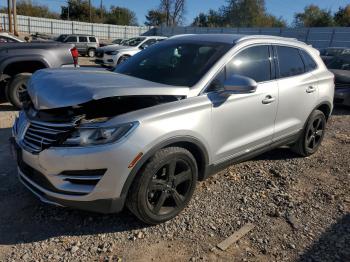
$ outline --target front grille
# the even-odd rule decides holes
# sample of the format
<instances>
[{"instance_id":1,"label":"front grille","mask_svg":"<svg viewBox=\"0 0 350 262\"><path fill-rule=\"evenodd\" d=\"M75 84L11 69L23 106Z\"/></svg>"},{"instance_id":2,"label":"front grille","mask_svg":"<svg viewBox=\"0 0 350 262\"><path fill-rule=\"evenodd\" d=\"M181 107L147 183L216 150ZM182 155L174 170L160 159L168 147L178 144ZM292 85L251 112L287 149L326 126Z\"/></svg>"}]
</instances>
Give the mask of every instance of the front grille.
<instances>
[{"instance_id":1,"label":"front grille","mask_svg":"<svg viewBox=\"0 0 350 262\"><path fill-rule=\"evenodd\" d=\"M63 141L74 128L74 125L70 123L59 123L61 124L55 123L43 122L31 121L26 131L24 137L22 141L22 145L29 151L33 153L38 153L45 149L58 144Z\"/></svg>"},{"instance_id":2,"label":"front grille","mask_svg":"<svg viewBox=\"0 0 350 262\"><path fill-rule=\"evenodd\" d=\"M336 82L335 84L335 88L344 88L349 87L350 89L350 83L342 83Z\"/></svg>"}]
</instances>

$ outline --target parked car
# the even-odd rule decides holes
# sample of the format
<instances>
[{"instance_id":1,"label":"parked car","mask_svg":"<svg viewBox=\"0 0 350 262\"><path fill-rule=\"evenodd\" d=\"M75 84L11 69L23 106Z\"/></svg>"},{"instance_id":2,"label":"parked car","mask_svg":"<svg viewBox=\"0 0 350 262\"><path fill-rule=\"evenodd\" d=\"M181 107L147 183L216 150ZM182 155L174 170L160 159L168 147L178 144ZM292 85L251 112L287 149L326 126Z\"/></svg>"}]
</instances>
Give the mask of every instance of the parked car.
<instances>
[{"instance_id":1,"label":"parked car","mask_svg":"<svg viewBox=\"0 0 350 262\"><path fill-rule=\"evenodd\" d=\"M20 100L20 95L25 92L27 86L27 82L33 73L40 69L48 68L67 67L74 67L78 63L76 50L73 45L68 44L46 43L2 43L0 46L0 88L4 91L7 98L12 104L18 108L22 108L22 103Z\"/></svg>"},{"instance_id":2,"label":"parked car","mask_svg":"<svg viewBox=\"0 0 350 262\"><path fill-rule=\"evenodd\" d=\"M99 42L98 38L92 35L83 35L74 34L70 35L60 35L57 39L56 41L59 41L65 43L74 44L81 55L87 55L90 57L94 57L95 55L96 50L99 46Z\"/></svg>"},{"instance_id":3,"label":"parked car","mask_svg":"<svg viewBox=\"0 0 350 262\"><path fill-rule=\"evenodd\" d=\"M334 57L339 55L346 54L350 54L350 48L342 47L330 47L322 49L321 48L320 53L321 57L325 63L326 64Z\"/></svg>"},{"instance_id":4,"label":"parked car","mask_svg":"<svg viewBox=\"0 0 350 262\"><path fill-rule=\"evenodd\" d=\"M103 65L109 67L114 67L120 64L125 61L132 56L154 44L164 40L167 37L153 36L147 37L138 37L129 39L120 45L120 44L107 46L97 49L95 63Z\"/></svg>"},{"instance_id":5,"label":"parked car","mask_svg":"<svg viewBox=\"0 0 350 262\"><path fill-rule=\"evenodd\" d=\"M334 89L333 74L327 70L316 49L296 40L271 36L210 35L186 35L175 37L146 49L116 68L114 72L86 70L41 70L32 77L28 90L29 94L25 109L20 114L13 127L13 134L16 147L20 181L43 201L48 203L107 213L121 211L125 205L141 220L150 224L157 224L173 218L187 206L195 189L197 180L202 180L225 166L248 159L267 150L286 144L303 157L314 154L320 146L325 133L326 124L332 110Z\"/></svg>"},{"instance_id":6,"label":"parked car","mask_svg":"<svg viewBox=\"0 0 350 262\"><path fill-rule=\"evenodd\" d=\"M335 75L335 98L334 102L338 104L347 105L345 106L350 106L350 53L348 54L341 55L335 57L330 60L327 66L331 72Z\"/></svg>"},{"instance_id":7,"label":"parked car","mask_svg":"<svg viewBox=\"0 0 350 262\"><path fill-rule=\"evenodd\" d=\"M5 32L0 32L0 44L3 43L12 43L25 42L21 40L20 39Z\"/></svg>"}]
</instances>

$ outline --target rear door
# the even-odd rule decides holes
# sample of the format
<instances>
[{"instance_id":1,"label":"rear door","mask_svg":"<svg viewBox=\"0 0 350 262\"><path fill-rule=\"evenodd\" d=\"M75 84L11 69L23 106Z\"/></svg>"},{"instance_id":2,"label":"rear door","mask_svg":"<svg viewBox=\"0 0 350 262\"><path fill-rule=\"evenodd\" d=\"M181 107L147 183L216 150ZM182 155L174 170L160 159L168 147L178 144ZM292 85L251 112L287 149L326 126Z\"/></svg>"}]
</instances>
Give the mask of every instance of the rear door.
<instances>
[{"instance_id":1,"label":"rear door","mask_svg":"<svg viewBox=\"0 0 350 262\"><path fill-rule=\"evenodd\" d=\"M79 52L84 53L87 51L88 42L88 38L85 36L79 36L78 38L78 42L76 46Z\"/></svg>"},{"instance_id":2,"label":"rear door","mask_svg":"<svg viewBox=\"0 0 350 262\"><path fill-rule=\"evenodd\" d=\"M318 80L312 73L305 59L303 60L302 50L294 47L274 45L274 48L278 66L277 74L278 78L277 82L279 90L279 96L278 111L276 119L274 140L278 140L285 137L295 134L303 128L306 121L314 108L316 107L318 95Z\"/></svg>"}]
</instances>

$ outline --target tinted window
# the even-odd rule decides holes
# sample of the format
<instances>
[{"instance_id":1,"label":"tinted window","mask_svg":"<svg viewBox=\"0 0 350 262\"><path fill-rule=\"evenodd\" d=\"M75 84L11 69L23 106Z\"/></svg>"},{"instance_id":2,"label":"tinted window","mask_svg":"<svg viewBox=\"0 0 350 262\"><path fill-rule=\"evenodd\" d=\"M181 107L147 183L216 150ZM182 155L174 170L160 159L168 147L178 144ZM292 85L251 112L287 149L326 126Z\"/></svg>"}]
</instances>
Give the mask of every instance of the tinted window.
<instances>
[{"instance_id":1,"label":"tinted window","mask_svg":"<svg viewBox=\"0 0 350 262\"><path fill-rule=\"evenodd\" d=\"M310 71L311 71L317 68L317 64L316 63L313 59L306 51L302 50L301 49L301 54L302 54L305 66L307 72Z\"/></svg>"},{"instance_id":2,"label":"tinted window","mask_svg":"<svg viewBox=\"0 0 350 262\"><path fill-rule=\"evenodd\" d=\"M344 55L342 56L336 57L331 60L327 66L329 69L333 69L344 70L350 71L350 55Z\"/></svg>"},{"instance_id":3,"label":"tinted window","mask_svg":"<svg viewBox=\"0 0 350 262\"><path fill-rule=\"evenodd\" d=\"M71 36L69 37L64 41L67 42L77 42L77 37L75 36Z\"/></svg>"},{"instance_id":4,"label":"tinted window","mask_svg":"<svg viewBox=\"0 0 350 262\"><path fill-rule=\"evenodd\" d=\"M94 37L89 37L89 41L92 42L96 42L96 38Z\"/></svg>"},{"instance_id":5,"label":"tinted window","mask_svg":"<svg viewBox=\"0 0 350 262\"><path fill-rule=\"evenodd\" d=\"M279 65L280 77L288 77L303 74L305 71L303 62L299 52L299 49L289 47L277 46L277 50Z\"/></svg>"},{"instance_id":6,"label":"tinted window","mask_svg":"<svg viewBox=\"0 0 350 262\"><path fill-rule=\"evenodd\" d=\"M230 44L206 42L198 42L180 43L168 42L166 41L150 47L127 60L127 61L116 68L116 72L151 81L170 85L181 86L186 86L190 87L197 83L203 76L232 46Z\"/></svg>"},{"instance_id":7,"label":"tinted window","mask_svg":"<svg viewBox=\"0 0 350 262\"><path fill-rule=\"evenodd\" d=\"M266 81L271 79L271 67L269 57L269 50L268 46L255 46L246 49L236 55L227 65L227 78L234 74L238 74L244 76L249 77L253 79L257 82L261 82Z\"/></svg>"},{"instance_id":8,"label":"tinted window","mask_svg":"<svg viewBox=\"0 0 350 262\"><path fill-rule=\"evenodd\" d=\"M79 42L88 42L87 37L79 37Z\"/></svg>"}]
</instances>

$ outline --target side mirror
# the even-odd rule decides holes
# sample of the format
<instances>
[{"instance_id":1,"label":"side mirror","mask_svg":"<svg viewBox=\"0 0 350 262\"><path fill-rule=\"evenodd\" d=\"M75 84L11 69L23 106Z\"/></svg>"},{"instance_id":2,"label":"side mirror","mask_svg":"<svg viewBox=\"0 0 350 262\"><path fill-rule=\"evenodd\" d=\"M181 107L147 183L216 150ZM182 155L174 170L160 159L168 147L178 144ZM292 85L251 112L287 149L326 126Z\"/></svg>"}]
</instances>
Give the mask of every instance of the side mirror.
<instances>
[{"instance_id":1,"label":"side mirror","mask_svg":"<svg viewBox=\"0 0 350 262\"><path fill-rule=\"evenodd\" d=\"M231 77L227 79L224 83L224 93L229 95L234 94L245 94L252 93L256 91L257 85L256 81L248 77L243 76L239 75L232 75Z\"/></svg>"},{"instance_id":2,"label":"side mirror","mask_svg":"<svg viewBox=\"0 0 350 262\"><path fill-rule=\"evenodd\" d=\"M140 48L142 50L146 49L147 47L148 49L148 45L141 45Z\"/></svg>"}]
</instances>

